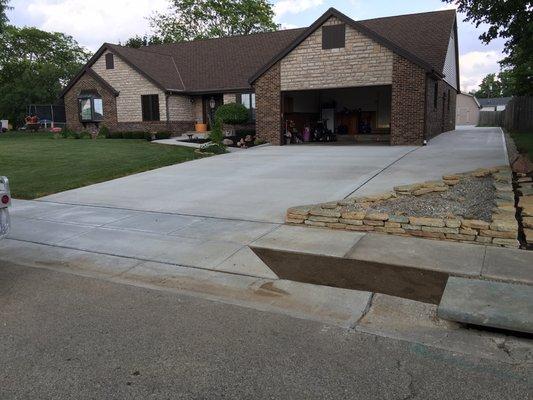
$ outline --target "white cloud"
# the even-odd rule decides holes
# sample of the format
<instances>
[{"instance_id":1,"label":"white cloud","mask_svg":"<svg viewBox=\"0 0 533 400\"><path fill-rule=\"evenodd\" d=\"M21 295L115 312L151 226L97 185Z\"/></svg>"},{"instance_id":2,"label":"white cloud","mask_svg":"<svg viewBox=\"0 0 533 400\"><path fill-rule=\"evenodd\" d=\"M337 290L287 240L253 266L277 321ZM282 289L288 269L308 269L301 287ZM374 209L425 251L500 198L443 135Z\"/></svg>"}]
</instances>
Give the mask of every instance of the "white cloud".
<instances>
[{"instance_id":1,"label":"white cloud","mask_svg":"<svg viewBox=\"0 0 533 400\"><path fill-rule=\"evenodd\" d=\"M490 73L498 73L500 69L500 65L498 63L502 58L502 53L494 50L488 51L471 51L460 56L461 90L467 92L477 88L485 76Z\"/></svg>"},{"instance_id":2,"label":"white cloud","mask_svg":"<svg viewBox=\"0 0 533 400\"><path fill-rule=\"evenodd\" d=\"M281 18L284 14L296 14L322 5L324 1L322 0L279 0L274 5L274 11L277 19Z\"/></svg>"},{"instance_id":3,"label":"white cloud","mask_svg":"<svg viewBox=\"0 0 533 400\"><path fill-rule=\"evenodd\" d=\"M143 34L149 31L149 26L146 17L156 10L164 10L167 6L167 0L64 0L60 1L48 0L30 0L16 6L15 12L25 12L32 16L39 16L34 22L39 28L49 31L59 31L71 35L81 44L94 51L104 42L113 42L124 41L128 38L137 34Z\"/></svg>"}]
</instances>

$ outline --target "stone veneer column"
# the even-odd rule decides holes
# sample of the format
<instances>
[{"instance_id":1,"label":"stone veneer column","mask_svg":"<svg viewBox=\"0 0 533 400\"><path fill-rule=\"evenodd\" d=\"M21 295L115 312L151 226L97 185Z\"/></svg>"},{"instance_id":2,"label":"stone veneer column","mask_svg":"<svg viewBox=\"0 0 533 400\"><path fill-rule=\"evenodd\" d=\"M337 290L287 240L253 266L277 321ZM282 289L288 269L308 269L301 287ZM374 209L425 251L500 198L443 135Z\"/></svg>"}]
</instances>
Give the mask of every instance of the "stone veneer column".
<instances>
[{"instance_id":1,"label":"stone veneer column","mask_svg":"<svg viewBox=\"0 0 533 400\"><path fill-rule=\"evenodd\" d=\"M256 99L256 132L258 137L272 144L281 145L281 93L280 66L279 61L260 77L254 84Z\"/></svg>"},{"instance_id":2,"label":"stone veneer column","mask_svg":"<svg viewBox=\"0 0 533 400\"><path fill-rule=\"evenodd\" d=\"M421 67L394 53L392 89L391 120L391 145L421 145L424 139L425 123L426 95L426 73Z\"/></svg>"}]
</instances>

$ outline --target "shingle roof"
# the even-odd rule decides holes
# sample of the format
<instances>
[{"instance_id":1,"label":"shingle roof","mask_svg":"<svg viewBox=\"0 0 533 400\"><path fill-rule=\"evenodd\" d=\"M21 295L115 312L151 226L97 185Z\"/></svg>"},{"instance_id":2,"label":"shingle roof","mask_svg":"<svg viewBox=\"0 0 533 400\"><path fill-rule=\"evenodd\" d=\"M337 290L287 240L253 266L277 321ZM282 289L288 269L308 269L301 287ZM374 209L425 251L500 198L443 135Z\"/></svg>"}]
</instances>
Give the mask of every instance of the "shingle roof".
<instances>
[{"instance_id":1,"label":"shingle roof","mask_svg":"<svg viewBox=\"0 0 533 400\"><path fill-rule=\"evenodd\" d=\"M501 97L499 98L479 98L478 100L481 106L501 106L509 104L507 103L513 98L511 97Z\"/></svg>"},{"instance_id":2,"label":"shingle roof","mask_svg":"<svg viewBox=\"0 0 533 400\"><path fill-rule=\"evenodd\" d=\"M63 95L106 49L112 51L163 90L190 93L233 91L250 89L250 81L272 62L296 45L320 25L321 21L332 15L338 16L404 56L430 70L442 75L450 36L455 23L455 10L449 10L354 21L334 9L330 9L310 27L247 35L142 47L138 49L109 44L104 44L78 76L65 88Z\"/></svg>"},{"instance_id":3,"label":"shingle roof","mask_svg":"<svg viewBox=\"0 0 533 400\"><path fill-rule=\"evenodd\" d=\"M406 50L428 63L439 73L443 72L450 36L454 27L456 16L455 10L438 11L380 18L359 21L359 23L391 41L397 46Z\"/></svg>"}]
</instances>

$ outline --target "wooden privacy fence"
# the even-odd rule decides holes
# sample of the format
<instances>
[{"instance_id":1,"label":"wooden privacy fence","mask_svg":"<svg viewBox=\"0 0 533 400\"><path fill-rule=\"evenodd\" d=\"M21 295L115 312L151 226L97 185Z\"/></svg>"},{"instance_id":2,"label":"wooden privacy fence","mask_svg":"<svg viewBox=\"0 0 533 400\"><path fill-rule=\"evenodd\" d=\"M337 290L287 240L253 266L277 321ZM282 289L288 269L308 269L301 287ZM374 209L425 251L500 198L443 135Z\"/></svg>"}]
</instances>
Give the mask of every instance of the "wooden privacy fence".
<instances>
[{"instance_id":1,"label":"wooden privacy fence","mask_svg":"<svg viewBox=\"0 0 533 400\"><path fill-rule=\"evenodd\" d=\"M479 119L478 126L483 127L496 127L503 126L505 115L504 116L505 111L479 111Z\"/></svg>"},{"instance_id":2,"label":"wooden privacy fence","mask_svg":"<svg viewBox=\"0 0 533 400\"><path fill-rule=\"evenodd\" d=\"M501 127L502 126L508 131L526 132L533 133L533 97L529 96L523 96L519 97L515 97L508 103L504 112L505 114Z\"/></svg>"},{"instance_id":3,"label":"wooden privacy fence","mask_svg":"<svg viewBox=\"0 0 533 400\"><path fill-rule=\"evenodd\" d=\"M525 132L533 132L533 97L529 96L522 96L520 97L513 97L509 102L504 111L481 111L479 114L479 121L478 126L485 127L490 127L499 126L504 128L508 131Z\"/></svg>"}]
</instances>

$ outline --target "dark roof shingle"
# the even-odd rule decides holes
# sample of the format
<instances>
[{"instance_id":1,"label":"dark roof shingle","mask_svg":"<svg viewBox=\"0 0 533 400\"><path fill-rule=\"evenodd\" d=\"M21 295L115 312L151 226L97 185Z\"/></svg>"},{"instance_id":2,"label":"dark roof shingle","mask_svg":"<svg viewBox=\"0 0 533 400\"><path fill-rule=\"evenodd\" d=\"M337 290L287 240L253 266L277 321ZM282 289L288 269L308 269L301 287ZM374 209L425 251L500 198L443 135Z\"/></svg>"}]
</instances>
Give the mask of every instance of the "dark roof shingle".
<instances>
[{"instance_id":1,"label":"dark roof shingle","mask_svg":"<svg viewBox=\"0 0 533 400\"><path fill-rule=\"evenodd\" d=\"M405 54L412 57L414 61L430 67L439 74L443 73L450 35L455 26L455 10L449 10L354 21L333 9L331 9L309 28L302 28L215 39L200 40L171 44L146 46L136 49L117 45L105 44L95 55L80 74L70 82L63 92L65 93L84 71L88 69L107 47L114 52L163 90L190 93L233 91L251 89L249 81L271 62L302 40L321 19L333 15L337 15L382 41Z\"/></svg>"}]
</instances>

